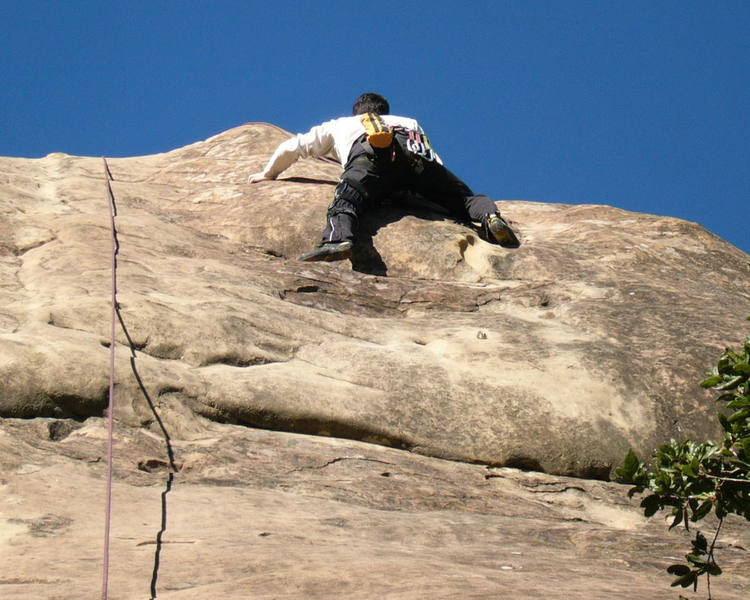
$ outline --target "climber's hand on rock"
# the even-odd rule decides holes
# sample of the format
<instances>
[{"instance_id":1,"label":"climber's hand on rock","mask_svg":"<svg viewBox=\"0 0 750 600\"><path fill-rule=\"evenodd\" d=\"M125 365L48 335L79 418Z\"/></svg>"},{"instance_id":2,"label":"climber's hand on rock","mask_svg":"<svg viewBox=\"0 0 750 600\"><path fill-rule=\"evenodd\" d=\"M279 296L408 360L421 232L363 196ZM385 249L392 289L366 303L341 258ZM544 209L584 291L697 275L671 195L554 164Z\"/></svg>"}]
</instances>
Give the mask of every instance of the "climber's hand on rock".
<instances>
[{"instance_id":1,"label":"climber's hand on rock","mask_svg":"<svg viewBox=\"0 0 750 600\"><path fill-rule=\"evenodd\" d=\"M266 176L261 172L250 175L248 178L248 182L252 184L253 183L257 183L263 181L269 181L275 178Z\"/></svg>"}]
</instances>

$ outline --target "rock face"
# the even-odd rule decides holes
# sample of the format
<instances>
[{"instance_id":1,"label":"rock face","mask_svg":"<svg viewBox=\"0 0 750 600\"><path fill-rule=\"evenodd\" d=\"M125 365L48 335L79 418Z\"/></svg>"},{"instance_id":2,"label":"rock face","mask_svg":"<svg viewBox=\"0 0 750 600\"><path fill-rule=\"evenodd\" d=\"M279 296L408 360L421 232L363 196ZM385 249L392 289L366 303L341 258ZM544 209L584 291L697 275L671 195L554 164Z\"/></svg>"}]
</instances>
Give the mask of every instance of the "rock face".
<instances>
[{"instance_id":1,"label":"rock face","mask_svg":"<svg viewBox=\"0 0 750 600\"><path fill-rule=\"evenodd\" d=\"M200 433L171 442L179 470L171 479L163 440L146 429L117 426L109 588L112 600L154 598L181 600L232 599L379 599L470 598L662 600L676 597L664 568L681 560L690 545L684 532L668 533L660 520L646 522L622 485L441 460L361 442L203 422ZM4 565L0 583L3 600L52 600L97 598L102 579L105 427L94 417L61 438L60 419L5 420L0 429L0 557ZM725 600L746 600L750 591L750 534L746 525L732 520L723 530L718 556L725 573L712 581L713 596ZM689 598L706 598L704 586L698 592Z\"/></svg>"},{"instance_id":2,"label":"rock face","mask_svg":"<svg viewBox=\"0 0 750 600\"><path fill-rule=\"evenodd\" d=\"M520 466L562 474L604 476L631 446L643 453L666 438L715 434L712 402L695 384L723 346L738 342L750 295L748 256L694 224L605 207L501 202L500 207L522 233L523 247L511 251L481 241L475 231L418 205L405 217L401 206L384 206L369 217L352 263L306 264L289 259L316 245L339 167L322 161L300 161L281 181L247 185L246 174L259 170L284 133L266 125L249 125L167 154L110 160L120 245L118 287L123 321L138 355L144 381L166 411L188 412L224 422L378 442L432 456L495 465ZM11 417L89 417L103 414L107 393L110 267L110 236L102 160L55 154L39 160L3 159L2 307L0 415ZM119 420L135 426L152 420L128 367L128 339L119 329Z\"/></svg>"},{"instance_id":3,"label":"rock face","mask_svg":"<svg viewBox=\"0 0 750 600\"><path fill-rule=\"evenodd\" d=\"M366 217L351 262L307 264L292 259L316 245L340 168L328 161L300 161L275 182L245 183L287 134L267 124L250 124L167 154L107 160L117 209L119 326L117 330L116 409L122 465L115 480L129 527L146 527L142 533L120 531L118 551L146 577L155 539L132 548L132 534L147 539L155 524L137 525L142 505L157 503L168 456L161 438L166 430L177 464L174 513L185 521L170 525L170 571L156 572L176 597L331 597L332 587L344 597L377 597L483 597L512 588L518 597L551 597L547 585L517 576L511 557L538 554L526 567L557 564L569 582L570 542L595 554L633 530L629 558L597 558L575 592L584 598L635 597L626 584L650 562L640 553L660 536L642 523L618 485L570 482L565 476L605 478L631 446L643 454L667 438L716 436L713 401L696 384L724 346L739 343L750 307L750 256L692 223L598 206L570 206L504 200L497 205L520 233L523 246L511 251L484 242L473 227L446 219L427 199L395 198ZM101 486L103 417L108 394L111 267L110 221L103 160L54 154L39 160L0 158L0 418L0 438L8 491L2 551L38 553L51 535L96 549L97 522L84 529L91 486ZM3 582L15 597L61 597L54 583L67 581L62 569L41 577L21 571ZM83 501L29 515L22 506L67 494ZM211 564L212 574L191 574L178 566L189 555ZM268 505L239 540L236 514L247 520L257 504ZM740 597L748 572L739 570L725 597ZM646 574L637 598L664 597ZM503 538L517 509L529 527ZM144 594L129 587L126 568L117 584L137 598ZM222 557L210 556L212 535L219 538ZM216 509L216 518L196 524L197 514ZM496 468L513 467L551 473L554 477ZM252 593L231 595L239 583L253 586ZM573 517L594 526L565 525ZM512 549L497 558L498 543ZM255 563L241 553L266 556ZM61 492L45 486L52 476ZM310 560L310 574L296 560Z\"/></svg>"}]
</instances>

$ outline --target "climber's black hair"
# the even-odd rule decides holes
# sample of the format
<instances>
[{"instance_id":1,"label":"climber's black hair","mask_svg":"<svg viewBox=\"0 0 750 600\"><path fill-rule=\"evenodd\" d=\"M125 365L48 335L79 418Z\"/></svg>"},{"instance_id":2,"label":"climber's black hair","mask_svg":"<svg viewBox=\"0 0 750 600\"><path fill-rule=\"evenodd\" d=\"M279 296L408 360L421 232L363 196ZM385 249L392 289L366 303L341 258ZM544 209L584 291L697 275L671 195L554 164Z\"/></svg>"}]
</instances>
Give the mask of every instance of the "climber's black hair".
<instances>
[{"instance_id":1,"label":"climber's black hair","mask_svg":"<svg viewBox=\"0 0 750 600\"><path fill-rule=\"evenodd\" d=\"M374 93L364 93L356 100L353 106L352 113L354 115L359 115L367 113L372 113L380 115L384 115L389 114L390 110L389 104L387 100L384 96Z\"/></svg>"}]
</instances>

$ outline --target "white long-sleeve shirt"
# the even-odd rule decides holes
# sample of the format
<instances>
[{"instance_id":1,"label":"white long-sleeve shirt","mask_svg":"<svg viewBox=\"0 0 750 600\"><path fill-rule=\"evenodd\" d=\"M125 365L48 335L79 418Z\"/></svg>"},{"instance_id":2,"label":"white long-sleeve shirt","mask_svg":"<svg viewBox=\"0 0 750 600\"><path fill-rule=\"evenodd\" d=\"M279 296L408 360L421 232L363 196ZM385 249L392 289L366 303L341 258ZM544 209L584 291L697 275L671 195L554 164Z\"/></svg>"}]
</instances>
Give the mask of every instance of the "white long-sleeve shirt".
<instances>
[{"instance_id":1,"label":"white long-sleeve shirt","mask_svg":"<svg viewBox=\"0 0 750 600\"><path fill-rule=\"evenodd\" d=\"M345 166L353 143L366 132L359 115L330 120L312 128L309 132L297 135L281 143L268 162L263 172L264 177L275 178L300 158L317 157L332 154ZM415 119L393 115L381 115L387 125L394 127L400 127L421 133L425 133ZM439 157L435 155L438 162L442 163Z\"/></svg>"}]
</instances>

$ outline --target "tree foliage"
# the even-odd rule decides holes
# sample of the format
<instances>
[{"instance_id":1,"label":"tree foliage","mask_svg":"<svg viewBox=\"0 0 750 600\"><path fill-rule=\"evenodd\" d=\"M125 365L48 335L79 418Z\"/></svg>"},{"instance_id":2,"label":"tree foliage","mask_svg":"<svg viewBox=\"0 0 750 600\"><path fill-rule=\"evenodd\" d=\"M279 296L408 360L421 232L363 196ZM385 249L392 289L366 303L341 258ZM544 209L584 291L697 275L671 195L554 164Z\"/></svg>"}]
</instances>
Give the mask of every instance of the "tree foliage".
<instances>
[{"instance_id":1,"label":"tree foliage","mask_svg":"<svg viewBox=\"0 0 750 600\"><path fill-rule=\"evenodd\" d=\"M718 417L724 432L722 442L671 441L660 446L648 462L641 462L632 450L626 456L623 466L616 470L617 480L634 485L628 495L647 492L641 503L645 516L650 517L664 509L670 510L672 518L670 529L682 524L689 531L689 524L702 520L713 512L719 521L710 542L703 533L697 530L685 563L668 566L667 571L676 577L671 586L693 587L697 591L699 578L705 575L710 600L711 596L711 577L722 574L714 550L723 521L730 514L735 514L750 521L750 335L744 343L743 351L737 352L727 349L722 355L710 376L701 382L701 386L721 392L716 401L720 404Z\"/></svg>"}]
</instances>

